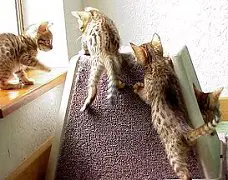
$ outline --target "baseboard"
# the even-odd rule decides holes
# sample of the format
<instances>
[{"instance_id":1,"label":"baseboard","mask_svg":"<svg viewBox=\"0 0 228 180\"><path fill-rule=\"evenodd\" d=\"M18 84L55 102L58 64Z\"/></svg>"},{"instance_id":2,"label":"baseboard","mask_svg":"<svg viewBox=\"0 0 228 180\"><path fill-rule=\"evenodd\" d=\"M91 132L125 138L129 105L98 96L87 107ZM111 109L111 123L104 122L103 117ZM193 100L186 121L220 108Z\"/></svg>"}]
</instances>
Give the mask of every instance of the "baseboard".
<instances>
[{"instance_id":1,"label":"baseboard","mask_svg":"<svg viewBox=\"0 0 228 180\"><path fill-rule=\"evenodd\" d=\"M220 98L220 109L222 116L222 120L227 121L228 121L228 97L224 97Z\"/></svg>"},{"instance_id":2,"label":"baseboard","mask_svg":"<svg viewBox=\"0 0 228 180\"><path fill-rule=\"evenodd\" d=\"M24 160L24 162L11 173L10 174L6 179L7 180L44 180L48 163L49 156L52 144L53 138L54 137L49 137L44 143L40 145L36 151L29 157Z\"/></svg>"}]
</instances>

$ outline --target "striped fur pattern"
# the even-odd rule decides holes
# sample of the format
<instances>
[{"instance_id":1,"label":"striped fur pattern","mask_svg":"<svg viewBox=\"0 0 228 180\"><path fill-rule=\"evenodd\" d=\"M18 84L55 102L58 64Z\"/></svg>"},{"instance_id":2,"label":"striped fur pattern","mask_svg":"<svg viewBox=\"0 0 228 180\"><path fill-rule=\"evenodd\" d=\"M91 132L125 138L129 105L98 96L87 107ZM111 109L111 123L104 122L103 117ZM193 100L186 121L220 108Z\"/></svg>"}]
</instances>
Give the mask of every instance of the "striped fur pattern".
<instances>
[{"instance_id":1,"label":"striped fur pattern","mask_svg":"<svg viewBox=\"0 0 228 180\"><path fill-rule=\"evenodd\" d=\"M139 95L139 97L147 103L151 105L151 110L152 122L160 137L161 141L164 146L167 157L177 176L183 180L187 180L191 178L187 165L187 154L191 145L193 145L196 139L203 135L208 135L212 132L219 121L219 115L215 114L216 116L207 123L196 129L194 129L188 125L188 117L178 79L175 73L173 66L169 66L169 58L163 56L163 50L160 38L157 34L154 34L152 42L143 44L139 46L132 43L130 43L136 57L136 61L144 67L144 83L136 83L133 87L135 93Z\"/></svg>"},{"instance_id":2,"label":"striped fur pattern","mask_svg":"<svg viewBox=\"0 0 228 180\"><path fill-rule=\"evenodd\" d=\"M196 88L194 84L193 83L193 87L198 104L200 110L205 123L207 123L210 127L210 129L212 129L216 127L219 122L219 118L215 119L215 117L221 117L221 114L219 108L220 104L219 103L219 97L221 93L223 90L223 88L219 88L219 89L212 92L205 93ZM211 135L214 135L214 132L211 132ZM193 134L194 138L196 137Z\"/></svg>"},{"instance_id":3,"label":"striped fur pattern","mask_svg":"<svg viewBox=\"0 0 228 180\"><path fill-rule=\"evenodd\" d=\"M51 70L47 67L39 62L36 58L38 51L38 49L44 51L48 51L52 49L52 34L48 27L49 27L48 23L44 22L36 26L36 30L31 36L28 32L23 35L17 36L11 33L6 33L0 34L0 89L19 89L26 85L32 85L34 82L28 79L24 70L28 67L37 69L48 72ZM19 82L15 84L9 83L9 81L13 76L14 74L19 78Z\"/></svg>"},{"instance_id":4,"label":"striped fur pattern","mask_svg":"<svg viewBox=\"0 0 228 180\"><path fill-rule=\"evenodd\" d=\"M108 78L108 93L107 98L111 103L116 93L116 88L123 88L124 84L119 79L120 70L121 70L122 59L120 56L118 51L120 46L120 39L118 31L113 21L106 16L98 10L94 8L88 7L83 11L72 12L72 15L76 17L78 21L80 31L82 32L82 49L81 54L89 54L93 60L90 76L88 84L88 94L84 104L80 110L83 111L92 103L96 96L97 92L97 85L101 75L104 70L107 74Z\"/></svg>"}]
</instances>

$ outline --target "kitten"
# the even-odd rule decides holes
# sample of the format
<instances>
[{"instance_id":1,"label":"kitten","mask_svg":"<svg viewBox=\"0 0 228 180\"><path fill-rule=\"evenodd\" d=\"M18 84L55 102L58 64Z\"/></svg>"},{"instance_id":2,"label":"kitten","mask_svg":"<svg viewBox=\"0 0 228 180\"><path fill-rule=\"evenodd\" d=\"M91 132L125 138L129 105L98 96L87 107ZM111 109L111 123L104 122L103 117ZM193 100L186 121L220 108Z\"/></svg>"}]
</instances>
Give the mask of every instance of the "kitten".
<instances>
[{"instance_id":1,"label":"kitten","mask_svg":"<svg viewBox=\"0 0 228 180\"><path fill-rule=\"evenodd\" d=\"M38 51L38 49L44 51L48 51L52 49L52 34L49 28L49 23L45 22L37 25L35 31L31 34L28 30L25 34L17 36L11 33L6 33L0 34L0 89L19 89L23 87L23 85L31 85L34 83L28 79L24 70L27 67L33 68L48 72L51 70L47 67L39 62L36 58ZM19 79L19 83L15 84L12 84L8 82L13 76L15 74Z\"/></svg>"},{"instance_id":2,"label":"kitten","mask_svg":"<svg viewBox=\"0 0 228 180\"><path fill-rule=\"evenodd\" d=\"M188 118L186 108L183 100L179 82L175 72L172 66L167 65L167 61L168 57L163 57L163 50L160 38L156 33L153 36L152 42L143 44L139 46L130 43L136 57L136 61L144 67L144 83L136 83L134 86L134 92L138 94L140 98L148 103L151 102L151 113L153 125L160 137L161 141L164 146L167 157L177 176L183 180L188 180L192 178L187 167L187 154L190 147L194 142L195 140L203 135L207 135L211 133L215 130L215 127L219 121L219 117L217 116L211 121L196 129L192 129L187 123Z\"/></svg>"},{"instance_id":3,"label":"kitten","mask_svg":"<svg viewBox=\"0 0 228 180\"><path fill-rule=\"evenodd\" d=\"M107 97L111 103L116 92L116 88L122 88L126 85L120 81L118 75L121 69L122 59L120 56L118 51L120 46L120 39L118 31L112 20L95 8L88 7L83 11L75 11L71 14L76 17L78 21L80 31L82 32L82 52L85 54L90 54L92 59L92 64L88 86L88 94L83 106L79 111L84 111L93 101L97 93L97 85L101 75L104 70L106 71L108 78L108 93Z\"/></svg>"},{"instance_id":4,"label":"kitten","mask_svg":"<svg viewBox=\"0 0 228 180\"><path fill-rule=\"evenodd\" d=\"M203 118L205 122L206 123L207 123L211 122L214 118L215 114L216 115L220 117L221 115L220 111L219 110L219 97L223 89L224 88L221 88L212 92L208 92L208 93L203 92L196 88L194 84L193 83L193 87L198 104L200 110Z\"/></svg>"}]
</instances>

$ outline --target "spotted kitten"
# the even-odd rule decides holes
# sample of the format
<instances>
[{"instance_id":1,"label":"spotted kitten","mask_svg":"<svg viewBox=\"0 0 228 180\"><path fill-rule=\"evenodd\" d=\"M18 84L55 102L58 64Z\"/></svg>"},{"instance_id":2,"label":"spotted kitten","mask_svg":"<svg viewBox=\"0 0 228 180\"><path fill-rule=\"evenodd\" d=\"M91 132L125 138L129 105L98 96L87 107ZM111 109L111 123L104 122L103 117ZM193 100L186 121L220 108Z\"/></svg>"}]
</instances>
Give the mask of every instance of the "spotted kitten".
<instances>
[{"instance_id":1,"label":"spotted kitten","mask_svg":"<svg viewBox=\"0 0 228 180\"><path fill-rule=\"evenodd\" d=\"M212 92L208 92L208 93L203 92L196 88L194 84L193 85L193 86L195 94L199 107L200 110L202 115L205 122L206 123L208 123L212 121L215 115L219 116L220 118L221 114L219 108L219 97L223 89L224 88L221 88Z\"/></svg>"},{"instance_id":2,"label":"spotted kitten","mask_svg":"<svg viewBox=\"0 0 228 180\"><path fill-rule=\"evenodd\" d=\"M33 30L31 34L30 29L23 35L18 36L11 33L6 33L0 34L0 89L19 89L23 87L23 85L31 85L34 83L28 79L24 70L27 67L33 68L49 72L50 70L49 68L39 62L36 58L38 51L38 49L44 51L48 51L52 49L52 34L49 28L49 24L47 22L32 26ZM16 75L19 79L19 83L15 84L12 84L8 82L14 75Z\"/></svg>"},{"instance_id":3,"label":"spotted kitten","mask_svg":"<svg viewBox=\"0 0 228 180\"><path fill-rule=\"evenodd\" d=\"M136 61L144 67L144 83L136 83L134 86L134 92L139 95L141 99L151 104L151 110L152 122L164 146L167 157L177 176L183 180L188 180L192 178L187 167L187 154L191 146L195 140L203 135L207 135L213 132L220 118L217 116L211 121L196 129L192 129L187 123L187 112L183 100L179 82L173 67L167 64L168 57L163 57L163 50L160 38L157 34L154 34L152 42L143 44L139 46L130 43L136 57Z\"/></svg>"},{"instance_id":4,"label":"spotted kitten","mask_svg":"<svg viewBox=\"0 0 228 180\"><path fill-rule=\"evenodd\" d=\"M84 54L89 54L93 59L88 86L88 94L85 102L80 111L84 111L93 101L97 93L97 85L101 75L103 71L106 71L108 78L108 93L107 97L111 103L116 92L116 88L123 88L124 84L119 80L118 75L120 72L122 62L122 58L120 56L118 52L120 45L120 39L118 31L112 20L95 8L87 7L84 11L80 11L72 12L72 15L76 17L78 21L80 31L82 32L82 50Z\"/></svg>"}]
</instances>

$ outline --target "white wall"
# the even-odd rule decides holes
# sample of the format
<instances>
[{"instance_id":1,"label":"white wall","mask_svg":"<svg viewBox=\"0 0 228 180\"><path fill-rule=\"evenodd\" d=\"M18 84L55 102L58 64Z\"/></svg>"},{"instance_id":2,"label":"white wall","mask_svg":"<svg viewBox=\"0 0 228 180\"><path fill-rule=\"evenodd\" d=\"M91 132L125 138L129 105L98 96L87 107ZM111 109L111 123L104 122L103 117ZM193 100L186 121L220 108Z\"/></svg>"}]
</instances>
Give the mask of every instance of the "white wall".
<instances>
[{"instance_id":1,"label":"white wall","mask_svg":"<svg viewBox=\"0 0 228 180\"><path fill-rule=\"evenodd\" d=\"M228 4L226 0L161 0L142 0L138 1L128 0L84 0L84 6L94 6L101 10L107 15L114 20L120 32L123 44L127 45L131 42L141 43L150 41L153 33L156 32L160 34L166 51L171 55L178 51L181 46L185 44L188 46L200 83L204 91L209 91L221 86L228 87ZM228 96L228 88L223 95Z\"/></svg>"},{"instance_id":2,"label":"white wall","mask_svg":"<svg viewBox=\"0 0 228 180\"><path fill-rule=\"evenodd\" d=\"M25 105L16 111L15 111L4 118L0 120L0 179L3 179L18 166L28 157L46 140L54 133L56 122L56 118L58 114L59 107L62 94L63 85L60 85L55 88L44 94L35 100Z\"/></svg>"},{"instance_id":3,"label":"white wall","mask_svg":"<svg viewBox=\"0 0 228 180\"><path fill-rule=\"evenodd\" d=\"M76 18L75 18L71 15L71 11L80 10L82 10L83 4L84 3L80 0L65 0L63 1L64 7L65 20L67 37L68 53L69 57L71 57L75 55L80 49L81 47L80 43L80 39L78 40L77 40L78 38L81 34L78 28Z\"/></svg>"}]
</instances>

